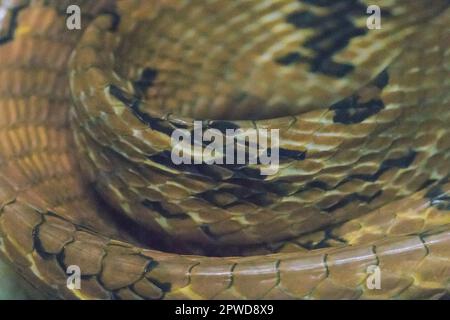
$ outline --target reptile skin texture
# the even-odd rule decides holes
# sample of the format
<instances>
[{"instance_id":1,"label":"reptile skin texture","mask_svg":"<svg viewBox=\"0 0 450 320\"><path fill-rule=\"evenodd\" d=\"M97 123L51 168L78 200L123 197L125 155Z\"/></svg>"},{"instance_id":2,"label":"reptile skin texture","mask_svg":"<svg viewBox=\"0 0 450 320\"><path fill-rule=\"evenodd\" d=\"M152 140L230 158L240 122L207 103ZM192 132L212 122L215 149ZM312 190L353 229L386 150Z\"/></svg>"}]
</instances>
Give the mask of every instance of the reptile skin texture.
<instances>
[{"instance_id":1,"label":"reptile skin texture","mask_svg":"<svg viewBox=\"0 0 450 320\"><path fill-rule=\"evenodd\" d=\"M237 1L213 0L194 1L182 0L0 0L0 256L30 286L44 297L62 299L439 299L450 293L450 6L449 0L380 0L382 29L367 28L369 0L259 0ZM176 129L194 130L194 120L201 120L202 129L279 129L279 170L271 176L261 175L262 164L228 165L175 165L171 159L171 136ZM74 3L81 8L82 30L68 30L66 8ZM76 265L81 269L81 288L67 287L67 267ZM379 267L382 287L374 290L367 286L370 267Z\"/></svg>"}]
</instances>

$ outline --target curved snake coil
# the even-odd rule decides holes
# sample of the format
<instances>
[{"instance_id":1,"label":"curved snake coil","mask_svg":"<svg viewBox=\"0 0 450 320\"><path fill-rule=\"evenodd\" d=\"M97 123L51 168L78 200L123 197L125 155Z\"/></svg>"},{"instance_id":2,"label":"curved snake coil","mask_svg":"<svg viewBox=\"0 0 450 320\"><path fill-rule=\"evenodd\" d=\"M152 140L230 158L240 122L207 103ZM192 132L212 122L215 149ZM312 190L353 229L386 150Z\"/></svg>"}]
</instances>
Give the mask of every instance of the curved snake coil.
<instances>
[{"instance_id":1,"label":"curved snake coil","mask_svg":"<svg viewBox=\"0 0 450 320\"><path fill-rule=\"evenodd\" d=\"M141 0L101 1L52 1L0 0L0 252L30 283L50 297L92 299L325 299L440 298L448 292L450 275L450 76L450 3L446 0L377 0L382 10L382 30L369 30L366 26L368 0L145 1ZM280 129L280 170L273 176L260 175L261 165L172 165L170 134L176 129L193 130L193 119L201 119L205 129L245 128ZM81 6L83 30L67 30L65 9L71 4ZM81 290L68 290L66 268L77 264L82 272ZM366 284L369 266L381 268L381 290L369 290Z\"/></svg>"}]
</instances>

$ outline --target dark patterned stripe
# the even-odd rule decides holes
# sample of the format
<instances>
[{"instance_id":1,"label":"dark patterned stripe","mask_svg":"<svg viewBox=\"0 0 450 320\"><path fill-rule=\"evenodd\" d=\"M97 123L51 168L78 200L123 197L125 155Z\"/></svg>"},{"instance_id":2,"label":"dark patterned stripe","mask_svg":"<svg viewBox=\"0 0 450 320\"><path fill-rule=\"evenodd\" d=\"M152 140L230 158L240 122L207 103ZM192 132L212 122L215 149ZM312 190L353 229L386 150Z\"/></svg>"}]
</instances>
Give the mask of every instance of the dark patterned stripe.
<instances>
[{"instance_id":1,"label":"dark patterned stripe","mask_svg":"<svg viewBox=\"0 0 450 320\"><path fill-rule=\"evenodd\" d=\"M367 34L367 29L356 27L352 20L352 16L365 16L366 12L366 6L362 5L358 0L343 0L339 1L300 1L315 6L326 7L330 7L329 14L322 16L318 16L310 11L299 10L288 15L286 19L287 23L291 24L300 29L313 29L315 33L304 45L304 47L313 51L313 56L304 56L297 52L292 52L275 60L282 65L291 65L299 63L309 64L311 72L324 74L328 76L339 78L343 77L354 70L354 66L350 63L339 63L334 60L334 56L348 45L351 39Z\"/></svg>"},{"instance_id":2,"label":"dark patterned stripe","mask_svg":"<svg viewBox=\"0 0 450 320\"><path fill-rule=\"evenodd\" d=\"M311 189L319 189L325 191L329 191L334 190L346 183L355 180L359 180L369 182L374 182L378 180L382 174L390 170L395 168L404 169L408 168L414 161L418 153L412 150L405 155L405 156L397 158L389 159L384 160L381 164L376 172L372 174L356 174L350 175L334 186L330 186L325 182L317 180L307 183L305 187L298 191L298 193L304 192Z\"/></svg>"},{"instance_id":3,"label":"dark patterned stripe","mask_svg":"<svg viewBox=\"0 0 450 320\"><path fill-rule=\"evenodd\" d=\"M329 108L331 110L335 112L333 122L348 125L361 123L370 117L378 113L385 108L384 102L378 98L371 99L370 101L363 103L359 103L361 96L357 93L336 103ZM377 76L369 85L381 89L387 86L389 82L389 73L385 70Z\"/></svg>"},{"instance_id":4,"label":"dark patterned stripe","mask_svg":"<svg viewBox=\"0 0 450 320\"><path fill-rule=\"evenodd\" d=\"M144 69L139 79L133 83L134 88L139 98L145 96L146 91L152 86L159 72L155 69L149 68L145 68L147 69Z\"/></svg>"},{"instance_id":5,"label":"dark patterned stripe","mask_svg":"<svg viewBox=\"0 0 450 320\"><path fill-rule=\"evenodd\" d=\"M173 123L168 120L152 117L147 113L140 110L140 104L141 100L136 96L130 95L125 91L114 85L110 85L109 90L110 94L120 101L131 110L135 117L150 128L164 133L170 136L175 129L187 129L181 125ZM203 130L212 129L217 129L223 133L226 133L227 128L235 130L240 128L237 124L227 121L214 120L212 121L203 121ZM296 160L301 161L305 159L307 152L280 148L279 153L280 161L289 160ZM235 168L242 169L246 165L218 165L234 171ZM190 132L191 142L192 146L196 141L194 140L195 136L192 130ZM203 147L209 144L202 141L198 141ZM250 159L247 150L245 153L245 159ZM268 153L270 154L272 150L268 149ZM248 148L248 144L246 141L246 145ZM254 170L252 169L246 168L249 170ZM260 171L255 169L255 171Z\"/></svg>"},{"instance_id":6,"label":"dark patterned stripe","mask_svg":"<svg viewBox=\"0 0 450 320\"><path fill-rule=\"evenodd\" d=\"M1 45L10 41L14 39L15 29L16 31L17 25L18 16L20 12L20 11L29 6L29 2L23 4L16 7L6 9L8 10L7 16L4 18L8 19L8 14L9 16L9 25L8 25L6 30L5 35L2 36L2 33L0 33L0 45Z\"/></svg>"},{"instance_id":7,"label":"dark patterned stripe","mask_svg":"<svg viewBox=\"0 0 450 320\"><path fill-rule=\"evenodd\" d=\"M329 207L322 209L324 211L330 213L346 206L351 203L355 201L363 202L369 204L375 199L382 195L382 190L379 190L371 196L368 196L362 195L358 193L354 193L347 196L346 196L333 205Z\"/></svg>"},{"instance_id":8,"label":"dark patterned stripe","mask_svg":"<svg viewBox=\"0 0 450 320\"><path fill-rule=\"evenodd\" d=\"M440 210L446 211L450 211L450 195L448 192L444 192L442 189L442 184L439 184L428 191L425 198L429 199L431 206L432 206Z\"/></svg>"},{"instance_id":9,"label":"dark patterned stripe","mask_svg":"<svg viewBox=\"0 0 450 320\"><path fill-rule=\"evenodd\" d=\"M148 199L142 201L142 205L151 210L157 212L162 216L166 218L175 219L180 219L185 220L183 219L188 219L189 217L187 214L183 213L172 213L164 208L160 202L152 201Z\"/></svg>"}]
</instances>

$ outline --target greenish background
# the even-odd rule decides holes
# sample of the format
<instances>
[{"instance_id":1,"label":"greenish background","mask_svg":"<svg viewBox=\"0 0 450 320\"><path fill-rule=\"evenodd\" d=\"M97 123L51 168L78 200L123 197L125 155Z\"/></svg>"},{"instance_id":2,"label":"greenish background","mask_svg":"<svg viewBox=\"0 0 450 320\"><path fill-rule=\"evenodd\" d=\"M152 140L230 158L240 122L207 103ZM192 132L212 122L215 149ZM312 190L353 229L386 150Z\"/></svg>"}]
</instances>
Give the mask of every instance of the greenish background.
<instances>
[{"instance_id":1,"label":"greenish background","mask_svg":"<svg viewBox=\"0 0 450 320\"><path fill-rule=\"evenodd\" d=\"M38 297L34 294L31 294L30 289L26 289L24 284L24 280L19 276L15 272L10 266L0 259L0 300L14 300L35 299Z\"/></svg>"}]
</instances>

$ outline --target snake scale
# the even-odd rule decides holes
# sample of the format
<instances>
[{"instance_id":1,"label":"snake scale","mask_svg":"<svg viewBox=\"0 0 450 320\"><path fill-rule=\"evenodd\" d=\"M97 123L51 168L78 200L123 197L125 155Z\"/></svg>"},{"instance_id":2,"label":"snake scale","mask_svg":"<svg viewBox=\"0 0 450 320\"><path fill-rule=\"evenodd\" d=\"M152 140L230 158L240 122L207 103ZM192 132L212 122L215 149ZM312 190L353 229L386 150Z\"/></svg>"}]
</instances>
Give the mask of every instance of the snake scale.
<instances>
[{"instance_id":1,"label":"snake scale","mask_svg":"<svg viewBox=\"0 0 450 320\"><path fill-rule=\"evenodd\" d=\"M49 297L71 299L404 299L440 298L448 293L450 276L450 45L450 2L446 0L376 0L382 11L382 29L371 30L366 27L368 0L198 0L124 0L112 1L0 0L0 254L31 284ZM202 120L203 128L239 128L280 129L280 169L275 175L261 176L260 165L173 165L170 158L171 134L177 129L193 130L193 120ZM66 29L66 8L73 3L81 6L82 30ZM73 264L81 268L81 289L68 289L66 269ZM381 288L372 291L366 284L370 265L381 268Z\"/></svg>"}]
</instances>

